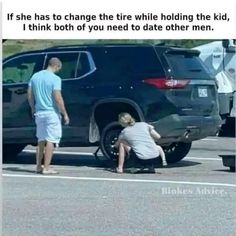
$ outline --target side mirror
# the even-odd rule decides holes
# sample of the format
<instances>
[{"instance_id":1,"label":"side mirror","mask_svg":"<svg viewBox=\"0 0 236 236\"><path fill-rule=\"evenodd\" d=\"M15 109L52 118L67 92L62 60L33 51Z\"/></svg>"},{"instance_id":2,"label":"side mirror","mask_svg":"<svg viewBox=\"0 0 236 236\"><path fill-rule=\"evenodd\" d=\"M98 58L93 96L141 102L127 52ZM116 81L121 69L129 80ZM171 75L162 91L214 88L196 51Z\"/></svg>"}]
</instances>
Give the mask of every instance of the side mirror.
<instances>
[{"instance_id":1,"label":"side mirror","mask_svg":"<svg viewBox=\"0 0 236 236\"><path fill-rule=\"evenodd\" d=\"M229 40L222 40L222 44L223 48L226 48L226 50L229 46Z\"/></svg>"}]
</instances>

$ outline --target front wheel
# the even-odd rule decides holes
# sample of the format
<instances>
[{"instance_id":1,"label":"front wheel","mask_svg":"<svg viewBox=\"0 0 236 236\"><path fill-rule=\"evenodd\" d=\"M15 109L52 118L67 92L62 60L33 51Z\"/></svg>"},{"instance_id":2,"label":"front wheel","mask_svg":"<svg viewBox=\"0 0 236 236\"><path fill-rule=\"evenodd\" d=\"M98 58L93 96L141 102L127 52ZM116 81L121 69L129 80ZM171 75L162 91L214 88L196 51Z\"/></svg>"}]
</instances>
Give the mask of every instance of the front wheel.
<instances>
[{"instance_id":1,"label":"front wheel","mask_svg":"<svg viewBox=\"0 0 236 236\"><path fill-rule=\"evenodd\" d=\"M114 146L114 145L117 140L122 129L118 122L113 122L109 124L103 129L101 136L100 143L101 150L105 157L106 157L111 160L116 161L118 157L118 151Z\"/></svg>"},{"instance_id":2,"label":"front wheel","mask_svg":"<svg viewBox=\"0 0 236 236\"><path fill-rule=\"evenodd\" d=\"M174 143L166 147L164 147L165 155L166 155L166 159L168 163L175 163L183 159L188 153L191 148L191 142L189 143L177 142L179 143Z\"/></svg>"}]
</instances>

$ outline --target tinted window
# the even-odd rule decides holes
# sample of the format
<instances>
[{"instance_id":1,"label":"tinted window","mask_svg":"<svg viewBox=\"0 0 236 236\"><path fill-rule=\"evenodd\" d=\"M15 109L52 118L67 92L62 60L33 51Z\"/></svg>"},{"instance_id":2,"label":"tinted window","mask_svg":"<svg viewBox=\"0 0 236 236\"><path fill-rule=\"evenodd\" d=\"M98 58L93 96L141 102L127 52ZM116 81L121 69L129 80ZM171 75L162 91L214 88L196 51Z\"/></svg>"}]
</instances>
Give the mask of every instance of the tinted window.
<instances>
[{"instance_id":1,"label":"tinted window","mask_svg":"<svg viewBox=\"0 0 236 236\"><path fill-rule=\"evenodd\" d=\"M49 54L47 55L47 59L45 65L45 69L47 68L48 62L52 57L56 57L60 59L62 63L62 68L57 75L62 79L71 79L76 78L76 69L78 64L78 60L79 54L77 53L52 53L54 54Z\"/></svg>"},{"instance_id":2,"label":"tinted window","mask_svg":"<svg viewBox=\"0 0 236 236\"><path fill-rule=\"evenodd\" d=\"M109 80L113 80L116 76L119 80L124 79L128 80L129 78L136 79L142 79L145 77L163 76L164 72L155 52L152 47L126 47L110 47L104 49L103 53L100 53L99 60L95 61L96 65L99 65L97 70L103 71L106 76L102 78Z\"/></svg>"},{"instance_id":3,"label":"tinted window","mask_svg":"<svg viewBox=\"0 0 236 236\"><path fill-rule=\"evenodd\" d=\"M179 78L189 78L194 79L192 78L201 79L208 79L210 78L209 72L205 67L198 56L193 54L166 54L166 57L171 70L171 73L174 77ZM211 77L213 80L214 78Z\"/></svg>"},{"instance_id":4,"label":"tinted window","mask_svg":"<svg viewBox=\"0 0 236 236\"><path fill-rule=\"evenodd\" d=\"M15 83L27 83L30 79L33 74L38 71L42 69L44 59L44 55L24 55L12 59L4 63L3 68L3 83L10 83L8 84Z\"/></svg>"},{"instance_id":5,"label":"tinted window","mask_svg":"<svg viewBox=\"0 0 236 236\"><path fill-rule=\"evenodd\" d=\"M77 72L76 77L80 77L86 74L91 70L88 58L88 54L86 53L82 53L84 52L80 53L77 69Z\"/></svg>"}]
</instances>

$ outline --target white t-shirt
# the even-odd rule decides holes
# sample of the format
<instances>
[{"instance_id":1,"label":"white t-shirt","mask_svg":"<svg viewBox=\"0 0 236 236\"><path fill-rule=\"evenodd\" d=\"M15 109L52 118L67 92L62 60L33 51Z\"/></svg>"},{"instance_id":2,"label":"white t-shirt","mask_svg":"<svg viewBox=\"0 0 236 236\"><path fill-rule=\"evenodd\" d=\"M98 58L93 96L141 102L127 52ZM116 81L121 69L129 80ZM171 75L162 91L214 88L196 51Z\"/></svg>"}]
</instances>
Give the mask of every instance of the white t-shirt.
<instances>
[{"instance_id":1,"label":"white t-shirt","mask_svg":"<svg viewBox=\"0 0 236 236\"><path fill-rule=\"evenodd\" d=\"M155 142L152 137L151 138L150 132L154 127L144 122L136 122L133 126L129 126L122 130L122 131L119 137L119 140L123 140L127 142L132 149L134 151L138 158L146 160L149 159L155 158L159 156L159 151Z\"/></svg>"}]
</instances>

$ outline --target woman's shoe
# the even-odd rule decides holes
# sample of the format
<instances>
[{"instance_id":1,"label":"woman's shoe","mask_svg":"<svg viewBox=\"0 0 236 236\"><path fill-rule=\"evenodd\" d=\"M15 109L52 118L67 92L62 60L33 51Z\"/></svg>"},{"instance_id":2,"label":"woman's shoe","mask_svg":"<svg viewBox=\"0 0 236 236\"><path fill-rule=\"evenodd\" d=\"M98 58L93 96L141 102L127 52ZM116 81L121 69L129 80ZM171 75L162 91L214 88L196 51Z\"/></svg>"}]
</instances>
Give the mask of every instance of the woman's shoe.
<instances>
[{"instance_id":1,"label":"woman's shoe","mask_svg":"<svg viewBox=\"0 0 236 236\"><path fill-rule=\"evenodd\" d=\"M148 172L151 173L156 173L154 166L149 166L148 168Z\"/></svg>"},{"instance_id":2,"label":"woman's shoe","mask_svg":"<svg viewBox=\"0 0 236 236\"><path fill-rule=\"evenodd\" d=\"M37 167L36 170L37 175L38 174L42 174L43 170L43 169L42 165L41 167Z\"/></svg>"}]
</instances>

